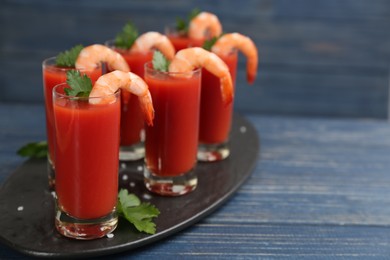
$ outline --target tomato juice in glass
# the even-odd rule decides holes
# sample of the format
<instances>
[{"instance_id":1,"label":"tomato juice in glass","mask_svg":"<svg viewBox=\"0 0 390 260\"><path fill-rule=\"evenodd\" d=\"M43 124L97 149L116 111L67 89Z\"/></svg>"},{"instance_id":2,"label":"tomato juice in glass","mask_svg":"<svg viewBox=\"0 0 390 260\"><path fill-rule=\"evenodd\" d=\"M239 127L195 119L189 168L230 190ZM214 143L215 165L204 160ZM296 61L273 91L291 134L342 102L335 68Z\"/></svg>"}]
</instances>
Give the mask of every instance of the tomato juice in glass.
<instances>
[{"instance_id":1,"label":"tomato juice in glass","mask_svg":"<svg viewBox=\"0 0 390 260\"><path fill-rule=\"evenodd\" d=\"M120 149L120 160L125 161L131 161L143 158L145 153L143 141L144 141L143 133L144 127L144 117L137 96L127 91L121 91L121 126ZM132 72L143 78L144 74L144 64L152 60L153 58L153 53L152 51L144 53L142 52L131 52L128 50L115 47L113 41L109 41L105 44L121 54L128 64L131 71Z\"/></svg>"},{"instance_id":2,"label":"tomato juice in glass","mask_svg":"<svg viewBox=\"0 0 390 260\"><path fill-rule=\"evenodd\" d=\"M43 80L43 87L45 103L46 121L46 127L48 147L49 155L48 153L49 169L49 184L52 189L54 186L54 176L52 171L54 166L54 154L55 136L54 119L53 110L52 93L53 87L59 84L66 82L66 72L70 70L75 70L75 68L62 67L56 66L56 57L45 59L42 64ZM79 70L83 73L87 74L91 79L93 83L102 75L101 66L92 71L87 71Z\"/></svg>"},{"instance_id":3,"label":"tomato juice in glass","mask_svg":"<svg viewBox=\"0 0 390 260\"><path fill-rule=\"evenodd\" d=\"M155 116L153 126L146 126L145 153L145 162L146 166L144 172L146 185L148 189L159 194L173 196L185 194L196 188L197 180L193 170L196 164L198 141L201 70L199 69L190 72L182 73L176 73L156 71L152 67L152 63L145 64L145 80L148 85L152 98L155 111Z\"/></svg>"},{"instance_id":4,"label":"tomato juice in glass","mask_svg":"<svg viewBox=\"0 0 390 260\"><path fill-rule=\"evenodd\" d=\"M233 103L225 105L221 97L220 79L209 72L203 69L202 74L201 102L200 109L199 143L199 148L198 159L202 161L213 161L226 158L229 154L227 144L232 123ZM225 62L229 69L232 79L234 87L235 85L236 74L237 68L237 52L235 51L228 55L218 55Z\"/></svg>"},{"instance_id":5,"label":"tomato juice in glass","mask_svg":"<svg viewBox=\"0 0 390 260\"><path fill-rule=\"evenodd\" d=\"M114 229L117 223L117 217L115 211L118 189L118 177L120 109L120 93L111 94L113 101L106 104L89 104L89 97L70 97L64 94L64 89L68 84L61 84L55 87L53 93L53 106L56 134L55 156L56 168L56 185L57 203L56 226L60 233L66 236L81 239L90 239L103 236Z\"/></svg>"}]
</instances>

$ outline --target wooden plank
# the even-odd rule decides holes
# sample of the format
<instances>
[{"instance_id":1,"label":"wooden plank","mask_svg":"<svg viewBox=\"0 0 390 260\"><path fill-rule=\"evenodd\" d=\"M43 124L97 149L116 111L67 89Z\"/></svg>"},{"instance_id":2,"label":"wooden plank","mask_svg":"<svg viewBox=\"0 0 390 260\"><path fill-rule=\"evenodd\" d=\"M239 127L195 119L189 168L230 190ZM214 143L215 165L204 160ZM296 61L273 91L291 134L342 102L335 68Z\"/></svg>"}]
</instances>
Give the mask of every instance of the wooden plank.
<instances>
[{"instance_id":1,"label":"wooden plank","mask_svg":"<svg viewBox=\"0 0 390 260\"><path fill-rule=\"evenodd\" d=\"M300 258L359 257L363 258L374 257L386 259L390 252L390 218L389 174L390 164L388 157L390 150L390 125L384 120L364 120L311 118L247 115L259 133L261 142L261 151L258 164L251 177L233 197L220 209L199 223L188 229L159 243L133 251L111 256L119 259L127 257L146 258L155 257L164 258L191 257L228 258L291 257ZM44 139L44 110L42 106L34 105L0 104L0 182L24 160L13 153L25 142ZM7 258L22 256L0 244L0 257Z\"/></svg>"},{"instance_id":2,"label":"wooden plank","mask_svg":"<svg viewBox=\"0 0 390 260\"><path fill-rule=\"evenodd\" d=\"M202 222L194 227L163 243L156 244L131 252L131 255L138 259L146 259L152 257L167 259L176 257L193 258L201 257L223 259L241 258L252 259L284 258L288 257L297 258L329 258L336 257L347 258L358 257L365 258L374 257L386 259L389 254L388 245L390 241L389 229L381 227L322 226L298 225L294 226L278 224L267 224L263 225L249 224L233 225L226 223L215 224ZM130 255L128 252L117 255L118 259Z\"/></svg>"},{"instance_id":3,"label":"wooden plank","mask_svg":"<svg viewBox=\"0 0 390 260\"><path fill-rule=\"evenodd\" d=\"M237 93L236 105L237 111L246 111L276 114L387 118L388 114L389 79L390 35L386 25L390 22L390 2L383 0L341 0L320 1L300 0L292 2L284 0L268 1L247 0L243 3L234 1L186 1L170 0L163 3L156 0L148 1L131 1L98 2L90 0L79 2L38 0L33 2L18 0L14 1L2 1L0 10L2 38L0 53L0 78L2 93L0 101L15 102L42 102L40 64L44 58L51 56L76 44L102 43L106 40L114 37L126 21L131 20L138 26L141 32L151 30L163 31L165 26L175 21L176 17L183 16L195 6L218 14L226 31L238 31L253 38L260 50L260 59L259 78L255 85L260 86L249 92L239 89ZM238 85L245 85L244 58L239 65ZM19 77L21 69L24 76Z\"/></svg>"}]
</instances>

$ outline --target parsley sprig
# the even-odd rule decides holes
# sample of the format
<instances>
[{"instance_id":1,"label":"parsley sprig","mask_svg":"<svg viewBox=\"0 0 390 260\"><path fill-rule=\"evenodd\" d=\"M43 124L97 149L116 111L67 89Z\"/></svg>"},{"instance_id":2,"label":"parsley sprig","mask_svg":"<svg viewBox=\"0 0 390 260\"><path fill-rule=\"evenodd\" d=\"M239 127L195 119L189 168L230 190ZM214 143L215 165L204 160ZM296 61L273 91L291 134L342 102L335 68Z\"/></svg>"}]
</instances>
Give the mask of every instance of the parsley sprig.
<instances>
[{"instance_id":1,"label":"parsley sprig","mask_svg":"<svg viewBox=\"0 0 390 260\"><path fill-rule=\"evenodd\" d=\"M179 16L176 20L176 31L177 31L179 35L187 35L190 21L202 11L198 8L194 8L188 15L186 19L180 18Z\"/></svg>"},{"instance_id":2,"label":"parsley sprig","mask_svg":"<svg viewBox=\"0 0 390 260\"><path fill-rule=\"evenodd\" d=\"M133 194L129 194L126 189L121 189L118 195L117 211L119 216L123 217L135 226L138 231L143 232L150 234L155 234L156 230L156 226L154 222L153 223L153 218L157 217L161 213L153 204L141 202L137 196Z\"/></svg>"},{"instance_id":3,"label":"parsley sprig","mask_svg":"<svg viewBox=\"0 0 390 260\"><path fill-rule=\"evenodd\" d=\"M43 158L47 157L48 151L48 145L46 141L41 141L39 142L32 142L28 143L20 148L17 152L17 154L23 157L38 158Z\"/></svg>"},{"instance_id":4,"label":"parsley sprig","mask_svg":"<svg viewBox=\"0 0 390 260\"><path fill-rule=\"evenodd\" d=\"M211 51L211 49L213 46L217 41L220 37L220 36L218 37L213 37L210 39L208 39L203 43L202 48L203 48L208 51Z\"/></svg>"},{"instance_id":5,"label":"parsley sprig","mask_svg":"<svg viewBox=\"0 0 390 260\"><path fill-rule=\"evenodd\" d=\"M86 75L81 75L79 71L75 70L70 70L68 71L67 72L67 84L71 87L69 88L65 88L64 90L66 94L66 95L70 96L79 97L88 97L92 89L92 82L90 78Z\"/></svg>"},{"instance_id":6,"label":"parsley sprig","mask_svg":"<svg viewBox=\"0 0 390 260\"><path fill-rule=\"evenodd\" d=\"M134 43L138 36L138 31L134 24L130 22L127 22L122 29L123 30L116 35L114 43L116 47L124 49L129 49Z\"/></svg>"},{"instance_id":7,"label":"parsley sprig","mask_svg":"<svg viewBox=\"0 0 390 260\"><path fill-rule=\"evenodd\" d=\"M70 68L75 67L75 63L79 54L84 47L84 46L80 44L75 46L69 50L63 51L65 52L60 52L56 57L56 65L60 67L68 67Z\"/></svg>"},{"instance_id":8,"label":"parsley sprig","mask_svg":"<svg viewBox=\"0 0 390 260\"><path fill-rule=\"evenodd\" d=\"M153 68L160 71L167 72L169 67L170 62L166 58L161 52L156 50L157 51L154 51L152 63L153 64Z\"/></svg>"}]
</instances>

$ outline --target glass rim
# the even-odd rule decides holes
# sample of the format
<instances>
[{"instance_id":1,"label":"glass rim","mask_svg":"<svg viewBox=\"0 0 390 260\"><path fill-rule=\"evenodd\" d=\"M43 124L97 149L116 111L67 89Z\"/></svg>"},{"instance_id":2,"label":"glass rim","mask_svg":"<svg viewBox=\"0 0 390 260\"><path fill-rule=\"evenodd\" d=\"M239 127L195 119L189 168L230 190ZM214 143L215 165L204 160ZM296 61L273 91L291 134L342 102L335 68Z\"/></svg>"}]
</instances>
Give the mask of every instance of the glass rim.
<instances>
[{"instance_id":1,"label":"glass rim","mask_svg":"<svg viewBox=\"0 0 390 260\"><path fill-rule=\"evenodd\" d=\"M189 35L187 34L183 35L179 33L178 29L177 31L177 27L176 23L172 22L173 23L166 24L164 27L164 34L167 36L183 37L187 37Z\"/></svg>"},{"instance_id":2,"label":"glass rim","mask_svg":"<svg viewBox=\"0 0 390 260\"><path fill-rule=\"evenodd\" d=\"M116 91L114 93L108 94L102 96L90 97L89 96L87 97L69 96L64 93L59 92L58 89L65 86L70 86L65 82L64 82L54 86L52 92L53 98L56 97L56 98L67 99L74 101L85 101L89 100L106 98L111 96L116 97L114 96L119 96L121 90L120 88Z\"/></svg>"},{"instance_id":3,"label":"glass rim","mask_svg":"<svg viewBox=\"0 0 390 260\"><path fill-rule=\"evenodd\" d=\"M129 49L125 49L118 47L115 46L115 38L111 38L113 39L109 39L105 41L104 40L104 45L111 48L112 47L117 48L121 50L127 50Z\"/></svg>"},{"instance_id":4,"label":"glass rim","mask_svg":"<svg viewBox=\"0 0 390 260\"><path fill-rule=\"evenodd\" d=\"M154 69L152 64L153 62L151 61L149 61L144 64L145 73L147 71L152 71L152 72L168 76L177 75L186 75L191 76L200 73L202 69L201 67L195 68L194 70L186 72L173 72L167 71L167 72Z\"/></svg>"}]
</instances>

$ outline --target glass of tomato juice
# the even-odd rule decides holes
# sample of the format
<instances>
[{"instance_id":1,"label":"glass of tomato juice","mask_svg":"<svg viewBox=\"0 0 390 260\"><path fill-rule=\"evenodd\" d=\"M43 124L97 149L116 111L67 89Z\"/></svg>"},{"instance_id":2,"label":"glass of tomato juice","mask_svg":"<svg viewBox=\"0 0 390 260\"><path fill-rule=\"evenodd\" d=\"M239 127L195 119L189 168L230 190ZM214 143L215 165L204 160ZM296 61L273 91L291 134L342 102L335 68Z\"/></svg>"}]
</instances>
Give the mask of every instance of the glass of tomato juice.
<instances>
[{"instance_id":1,"label":"glass of tomato juice","mask_svg":"<svg viewBox=\"0 0 390 260\"><path fill-rule=\"evenodd\" d=\"M197 160L198 133L199 125L199 113L201 78L201 68L190 72L180 73L164 72L153 69L153 64L150 62L145 64L145 80L148 85L152 97L155 115L153 126L145 126L145 156L144 179L145 184L148 190L161 195L170 196L179 196L193 191L197 185L197 177L194 170Z\"/></svg>"},{"instance_id":2,"label":"glass of tomato juice","mask_svg":"<svg viewBox=\"0 0 390 260\"><path fill-rule=\"evenodd\" d=\"M53 90L53 109L56 133L55 153L56 171L56 210L55 225L57 230L63 235L71 238L88 240L101 237L113 231L117 225L116 205L117 201L118 186L120 115L120 91L101 98L110 98L110 102L99 104L91 104L90 100L94 98L67 96L64 92L64 88L68 88L68 84L59 84Z\"/></svg>"},{"instance_id":3,"label":"glass of tomato juice","mask_svg":"<svg viewBox=\"0 0 390 260\"><path fill-rule=\"evenodd\" d=\"M144 136L144 117L136 95L126 91L121 91L121 125L120 148L119 160L124 161L133 161L141 159L145 157ZM147 62L152 60L153 56L153 52L131 52L126 49L116 47L113 40L108 40L105 45L121 54L128 64L132 72L143 78L144 76L144 64Z\"/></svg>"},{"instance_id":4,"label":"glass of tomato juice","mask_svg":"<svg viewBox=\"0 0 390 260\"><path fill-rule=\"evenodd\" d=\"M205 70L202 70L202 81L201 96L200 115L199 137L198 160L201 161L217 161L222 160L228 157L230 153L229 144L229 135L232 123L233 103L225 105L222 99L220 87L220 81L217 77ZM233 86L235 86L236 73L237 69L237 50L227 55L218 55L225 62L229 69L233 82Z\"/></svg>"},{"instance_id":5,"label":"glass of tomato juice","mask_svg":"<svg viewBox=\"0 0 390 260\"><path fill-rule=\"evenodd\" d=\"M55 85L66 82L66 72L69 70L75 70L75 68L69 67L61 67L56 65L56 57L50 57L52 58L45 59L42 64L43 80L43 88L45 104L46 120L46 126L48 149L48 168L49 188L54 190L55 184L55 166L54 157L55 134L54 119L53 110L52 91ZM102 74L102 70L100 65L91 71L80 70L82 74L87 74L91 79L94 83Z\"/></svg>"}]
</instances>

